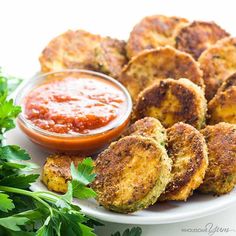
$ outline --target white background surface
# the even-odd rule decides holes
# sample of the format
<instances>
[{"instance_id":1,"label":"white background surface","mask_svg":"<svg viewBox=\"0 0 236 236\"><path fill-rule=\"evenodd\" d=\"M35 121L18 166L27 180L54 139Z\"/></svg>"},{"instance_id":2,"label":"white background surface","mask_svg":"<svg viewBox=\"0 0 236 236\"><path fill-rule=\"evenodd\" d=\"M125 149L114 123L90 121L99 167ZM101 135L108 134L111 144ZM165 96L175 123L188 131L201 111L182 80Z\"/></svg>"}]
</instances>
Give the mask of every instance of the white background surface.
<instances>
[{"instance_id":1,"label":"white background surface","mask_svg":"<svg viewBox=\"0 0 236 236\"><path fill-rule=\"evenodd\" d=\"M175 15L185 17L191 20L195 19L206 20L214 20L236 37L236 1L232 0L219 1L209 0L177 0L173 1L169 0L136 0L100 1L96 0L92 1L66 0L62 1L58 0L33 0L14 0L0 0L0 65L8 72L12 74L27 78L31 76L39 70L38 56L49 40L68 29L76 29L81 28L91 32L115 37L123 39L127 39L128 35L134 24L138 22L141 18L147 15L158 14ZM199 236L208 235L219 235L236 236L236 206L232 206L230 209L212 216L192 221L175 224L151 226L143 226L143 236L153 236L162 235L168 236L177 235L175 236L184 235L188 236L195 235ZM182 229L188 228L205 229L206 223L213 223L213 228L218 227L235 229L235 231L216 233L205 232L199 233L182 232ZM113 231L126 229L128 225L106 224L106 226L97 230L98 236L109 236Z\"/></svg>"}]
</instances>

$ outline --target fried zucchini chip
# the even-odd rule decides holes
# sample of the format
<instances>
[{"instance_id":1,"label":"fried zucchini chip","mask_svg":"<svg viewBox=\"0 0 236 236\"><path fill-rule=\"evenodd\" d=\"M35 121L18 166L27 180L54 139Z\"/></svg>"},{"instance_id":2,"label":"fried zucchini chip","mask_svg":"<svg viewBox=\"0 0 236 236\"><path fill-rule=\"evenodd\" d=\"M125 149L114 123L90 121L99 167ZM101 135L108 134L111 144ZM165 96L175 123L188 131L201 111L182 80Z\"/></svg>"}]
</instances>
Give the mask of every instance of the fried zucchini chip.
<instances>
[{"instance_id":1,"label":"fried zucchini chip","mask_svg":"<svg viewBox=\"0 0 236 236\"><path fill-rule=\"evenodd\" d=\"M183 52L177 50L173 48L167 46L162 48L145 51L130 60L128 64L124 69L121 74L119 81L126 86L132 97L133 101L135 101L139 93L159 79L174 78L172 79L186 78L190 80L204 89L204 85L201 72L198 65L191 56Z\"/></svg>"},{"instance_id":2,"label":"fried zucchini chip","mask_svg":"<svg viewBox=\"0 0 236 236\"><path fill-rule=\"evenodd\" d=\"M72 156L55 154L48 157L43 167L42 178L42 182L46 185L49 190L57 192L64 193L67 191L67 182L71 180L71 177L70 168L72 161L76 167L79 163L83 161L84 157Z\"/></svg>"},{"instance_id":3,"label":"fried zucchini chip","mask_svg":"<svg viewBox=\"0 0 236 236\"><path fill-rule=\"evenodd\" d=\"M165 144L167 140L166 130L165 129L160 122L160 121L155 118L151 117L146 117L137 121L128 128L124 134L124 136L133 135L140 135L146 137L152 138L157 141L157 142L163 146L165 146Z\"/></svg>"},{"instance_id":4,"label":"fried zucchini chip","mask_svg":"<svg viewBox=\"0 0 236 236\"><path fill-rule=\"evenodd\" d=\"M112 144L103 152L99 155L96 161L95 172L97 175L95 180L92 184L92 188L97 192L97 201L107 209L118 212L125 213L131 213L145 208L155 203L157 199L164 190L170 179L171 164L171 160L168 156L164 147L160 145L152 139L141 136L127 136Z\"/></svg>"},{"instance_id":5,"label":"fried zucchini chip","mask_svg":"<svg viewBox=\"0 0 236 236\"><path fill-rule=\"evenodd\" d=\"M135 105L133 113L134 120L137 120L147 116L153 117L158 119L162 124L165 128L167 128L178 122L184 122L190 124L199 130L205 123L205 117L207 106L206 100L204 96L204 93L201 88L187 79L181 79L177 80L171 79L166 79L164 80L160 80L154 84L147 88L142 92L140 94Z\"/></svg>"},{"instance_id":6,"label":"fried zucchini chip","mask_svg":"<svg viewBox=\"0 0 236 236\"><path fill-rule=\"evenodd\" d=\"M219 195L227 193L231 191L235 187L236 183L236 125L226 123L222 122L213 126L208 126L200 132L204 135L206 140L208 148L209 165L207 169L203 184L200 186L199 190L204 193L213 193Z\"/></svg>"},{"instance_id":7,"label":"fried zucchini chip","mask_svg":"<svg viewBox=\"0 0 236 236\"><path fill-rule=\"evenodd\" d=\"M60 70L67 69L86 69L93 70L107 74L115 78L119 76L122 68L127 62L125 47L126 43L123 41L119 40L92 34L82 30L74 31L70 30L55 38L51 41L43 51L39 59L41 66L41 72L47 72Z\"/></svg>"},{"instance_id":8,"label":"fried zucchini chip","mask_svg":"<svg viewBox=\"0 0 236 236\"><path fill-rule=\"evenodd\" d=\"M229 37L224 39L220 40L214 45L211 46L202 53L198 60L200 64L200 68L202 69L203 73L203 77L206 87L206 97L209 102L214 96L219 88L222 84L226 78L236 71L236 38Z\"/></svg>"},{"instance_id":9,"label":"fried zucchini chip","mask_svg":"<svg viewBox=\"0 0 236 236\"><path fill-rule=\"evenodd\" d=\"M165 200L187 200L188 197L192 195L193 192L203 181L208 164L207 148L206 143L203 136L200 132L190 125L182 123L177 123L167 130L168 142L168 156L172 159L173 163L171 174L172 174L172 178L165 190L158 200L162 201Z\"/></svg>"},{"instance_id":10,"label":"fried zucchini chip","mask_svg":"<svg viewBox=\"0 0 236 236\"><path fill-rule=\"evenodd\" d=\"M236 124L236 86L232 86L224 91L219 91L214 97L208 104L208 117L207 122L210 124L216 124L220 122L226 122L234 124Z\"/></svg>"},{"instance_id":11,"label":"fried zucchini chip","mask_svg":"<svg viewBox=\"0 0 236 236\"><path fill-rule=\"evenodd\" d=\"M232 74L224 80L224 81L220 88L218 89L217 94L221 92L223 92L232 87L232 86L236 86L236 73L234 73Z\"/></svg>"},{"instance_id":12,"label":"fried zucchini chip","mask_svg":"<svg viewBox=\"0 0 236 236\"><path fill-rule=\"evenodd\" d=\"M203 51L209 47L209 46L214 44L219 40L228 36L230 35L223 29L215 23L213 22L195 21L190 24L182 28L178 33L176 37L176 48L180 50L190 54L197 60Z\"/></svg>"},{"instance_id":13,"label":"fried zucchini chip","mask_svg":"<svg viewBox=\"0 0 236 236\"><path fill-rule=\"evenodd\" d=\"M160 46L164 46L169 45L175 47L175 36L179 29L187 24L188 22L186 19L178 17L169 17L161 15L155 15L153 16L148 16L144 18L135 26L130 34L129 39L127 43L127 53L130 58L142 51L146 49L152 49L156 48Z\"/></svg>"}]
</instances>

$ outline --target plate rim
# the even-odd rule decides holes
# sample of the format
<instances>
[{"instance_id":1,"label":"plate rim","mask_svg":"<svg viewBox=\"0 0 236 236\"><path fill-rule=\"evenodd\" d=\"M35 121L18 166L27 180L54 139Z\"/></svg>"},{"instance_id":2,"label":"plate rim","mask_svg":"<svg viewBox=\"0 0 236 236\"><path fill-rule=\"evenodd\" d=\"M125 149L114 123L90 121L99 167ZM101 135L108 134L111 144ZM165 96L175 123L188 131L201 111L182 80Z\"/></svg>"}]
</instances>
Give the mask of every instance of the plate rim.
<instances>
[{"instance_id":1,"label":"plate rim","mask_svg":"<svg viewBox=\"0 0 236 236\"><path fill-rule=\"evenodd\" d=\"M156 216L146 217L140 217L140 216L124 214L112 212L112 213L116 215L106 215L109 214L109 210L104 216L104 214L100 212L95 209L88 210L87 208L82 205L80 205L79 200L78 200L74 198L74 203L80 207L83 213L87 215L102 221L114 223L141 225L150 225L169 224L173 223L184 222L196 219L202 218L207 216L212 215L225 210L234 204L236 205L236 192L232 192L227 194L232 196L228 200L221 203L216 206L212 205L211 207L205 209L201 209L194 212L196 213L186 212L187 213L182 212L181 214L181 218L177 215L173 214L173 217L165 217L161 219L159 217L159 220ZM37 182L30 186L31 191L35 191L42 190L38 184ZM46 190L50 192L52 191ZM228 195L223 195L226 196Z\"/></svg>"}]
</instances>

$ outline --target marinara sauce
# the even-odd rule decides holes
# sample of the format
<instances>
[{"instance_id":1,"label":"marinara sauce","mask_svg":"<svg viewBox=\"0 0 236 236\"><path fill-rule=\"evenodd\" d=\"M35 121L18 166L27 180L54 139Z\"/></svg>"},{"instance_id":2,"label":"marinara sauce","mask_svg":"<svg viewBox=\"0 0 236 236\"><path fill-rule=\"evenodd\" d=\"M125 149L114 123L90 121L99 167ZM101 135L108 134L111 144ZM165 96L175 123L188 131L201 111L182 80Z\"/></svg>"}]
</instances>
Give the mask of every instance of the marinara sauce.
<instances>
[{"instance_id":1,"label":"marinara sauce","mask_svg":"<svg viewBox=\"0 0 236 236\"><path fill-rule=\"evenodd\" d=\"M129 124L132 107L132 103L131 98L127 90L117 81L110 77L103 74L91 71L78 69L76 70L69 70L54 72L38 76L22 86L16 97L16 104L22 106L22 112L18 117L17 121L19 127L28 137L33 142L49 151L85 155L92 155L98 153L109 145L113 141L119 137Z\"/></svg>"},{"instance_id":2,"label":"marinara sauce","mask_svg":"<svg viewBox=\"0 0 236 236\"><path fill-rule=\"evenodd\" d=\"M80 77L76 77L70 76L62 78L55 78L44 83L35 88L25 97L24 108L24 116L36 126L46 131L62 134L90 134L108 125L112 122L117 119L118 116L124 112L125 106L125 94L118 88L109 82L102 80L98 77L89 75L85 75Z\"/></svg>"}]
</instances>

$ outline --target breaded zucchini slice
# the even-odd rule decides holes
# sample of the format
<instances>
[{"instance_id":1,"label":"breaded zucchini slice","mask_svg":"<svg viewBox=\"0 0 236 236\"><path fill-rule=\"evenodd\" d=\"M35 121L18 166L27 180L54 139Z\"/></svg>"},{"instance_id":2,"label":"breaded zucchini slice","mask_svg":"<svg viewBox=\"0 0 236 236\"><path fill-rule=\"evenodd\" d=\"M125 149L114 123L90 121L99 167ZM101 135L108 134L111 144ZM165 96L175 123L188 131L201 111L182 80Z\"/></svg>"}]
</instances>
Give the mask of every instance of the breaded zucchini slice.
<instances>
[{"instance_id":1,"label":"breaded zucchini slice","mask_svg":"<svg viewBox=\"0 0 236 236\"><path fill-rule=\"evenodd\" d=\"M168 142L168 156L172 159L173 163L172 170L172 178L165 190L158 200L162 201L165 200L187 200L188 197L192 195L193 190L199 187L199 186L203 181L208 164L207 148L206 143L203 136L200 132L190 125L182 123L177 123L171 127L167 130Z\"/></svg>"},{"instance_id":2,"label":"breaded zucchini slice","mask_svg":"<svg viewBox=\"0 0 236 236\"><path fill-rule=\"evenodd\" d=\"M128 128L124 134L124 136L133 135L140 135L146 137L152 138L157 141L157 142L163 146L165 146L166 140L167 142L167 137L165 128L162 125L158 119L151 117L146 117L137 121Z\"/></svg>"},{"instance_id":3,"label":"breaded zucchini slice","mask_svg":"<svg viewBox=\"0 0 236 236\"><path fill-rule=\"evenodd\" d=\"M200 132L204 135L206 140L208 148L209 165L205 176L203 184L199 188L200 191L206 193L213 193L219 195L227 193L231 191L235 187L236 183L236 125L222 122L213 126L208 126Z\"/></svg>"},{"instance_id":4,"label":"breaded zucchini slice","mask_svg":"<svg viewBox=\"0 0 236 236\"><path fill-rule=\"evenodd\" d=\"M76 167L80 162L82 162L84 158L83 157L73 156L55 154L48 157L43 167L42 176L42 182L46 185L49 190L57 192L64 193L67 191L67 182L71 180L71 175L70 168L72 161Z\"/></svg>"},{"instance_id":5,"label":"breaded zucchini slice","mask_svg":"<svg viewBox=\"0 0 236 236\"><path fill-rule=\"evenodd\" d=\"M147 116L153 117L158 119L162 124L165 128L167 128L178 122L184 122L190 124L199 130L205 123L205 117L207 105L203 90L195 84L187 79L181 79L177 80L171 79L166 79L164 80L160 80L143 91L138 97L136 105L134 108L133 115L134 119L137 120Z\"/></svg>"},{"instance_id":6,"label":"breaded zucchini slice","mask_svg":"<svg viewBox=\"0 0 236 236\"><path fill-rule=\"evenodd\" d=\"M74 31L70 30L53 39L46 47L41 54L39 60L41 64L41 72L47 72L60 70L67 69L88 69L93 70L107 74L115 78L119 76L122 68L127 62L125 47L126 43L124 41L110 38L111 37L103 37L99 35L95 35L85 31L81 30Z\"/></svg>"},{"instance_id":7,"label":"breaded zucchini slice","mask_svg":"<svg viewBox=\"0 0 236 236\"><path fill-rule=\"evenodd\" d=\"M192 23L180 29L176 37L176 48L180 50L190 54L197 60L203 51L209 47L209 46L214 44L219 40L221 39L229 36L229 34L223 29L220 26L213 22L195 21L192 22Z\"/></svg>"},{"instance_id":8,"label":"breaded zucchini slice","mask_svg":"<svg viewBox=\"0 0 236 236\"><path fill-rule=\"evenodd\" d=\"M175 36L179 29L187 24L188 22L186 19L178 17L171 17L160 15L155 15L153 16L148 16L144 18L137 24L135 26L130 34L129 39L127 43L127 53L130 58L142 51L146 49L153 49L158 47L163 46L169 45L175 47Z\"/></svg>"},{"instance_id":9,"label":"breaded zucchini slice","mask_svg":"<svg viewBox=\"0 0 236 236\"><path fill-rule=\"evenodd\" d=\"M112 144L103 152L97 157L95 168L96 178L91 187L97 192L97 199L99 203L107 209L117 212L125 213L129 213L144 209L155 203L157 199L164 190L170 179L171 164L171 160L168 156L166 150L153 139L141 136L127 136Z\"/></svg>"},{"instance_id":10,"label":"breaded zucchini slice","mask_svg":"<svg viewBox=\"0 0 236 236\"><path fill-rule=\"evenodd\" d=\"M224 91L220 92L220 90L208 104L208 117L207 122L210 124L216 124L220 122L226 122L234 124L236 124L236 86L232 86Z\"/></svg>"},{"instance_id":11,"label":"breaded zucchini slice","mask_svg":"<svg viewBox=\"0 0 236 236\"><path fill-rule=\"evenodd\" d=\"M217 91L224 81L229 76L236 71L236 38L229 37L220 40L214 45L211 46L202 53L198 60L200 64L200 67L203 72L203 77L206 87L206 97L209 102L213 98Z\"/></svg>"},{"instance_id":12,"label":"breaded zucchini slice","mask_svg":"<svg viewBox=\"0 0 236 236\"><path fill-rule=\"evenodd\" d=\"M119 80L128 90L134 102L137 98L139 93L159 79L174 78L172 79L187 78L204 89L204 86L201 72L198 65L191 56L185 53L170 47L162 47L164 48L155 49L147 51L141 53L131 59L127 66L125 66L120 76Z\"/></svg>"},{"instance_id":13,"label":"breaded zucchini slice","mask_svg":"<svg viewBox=\"0 0 236 236\"><path fill-rule=\"evenodd\" d=\"M226 78L219 89L218 88L217 94L221 93L219 92L223 92L225 91L233 86L236 86L236 72L230 75L230 76Z\"/></svg>"}]
</instances>

